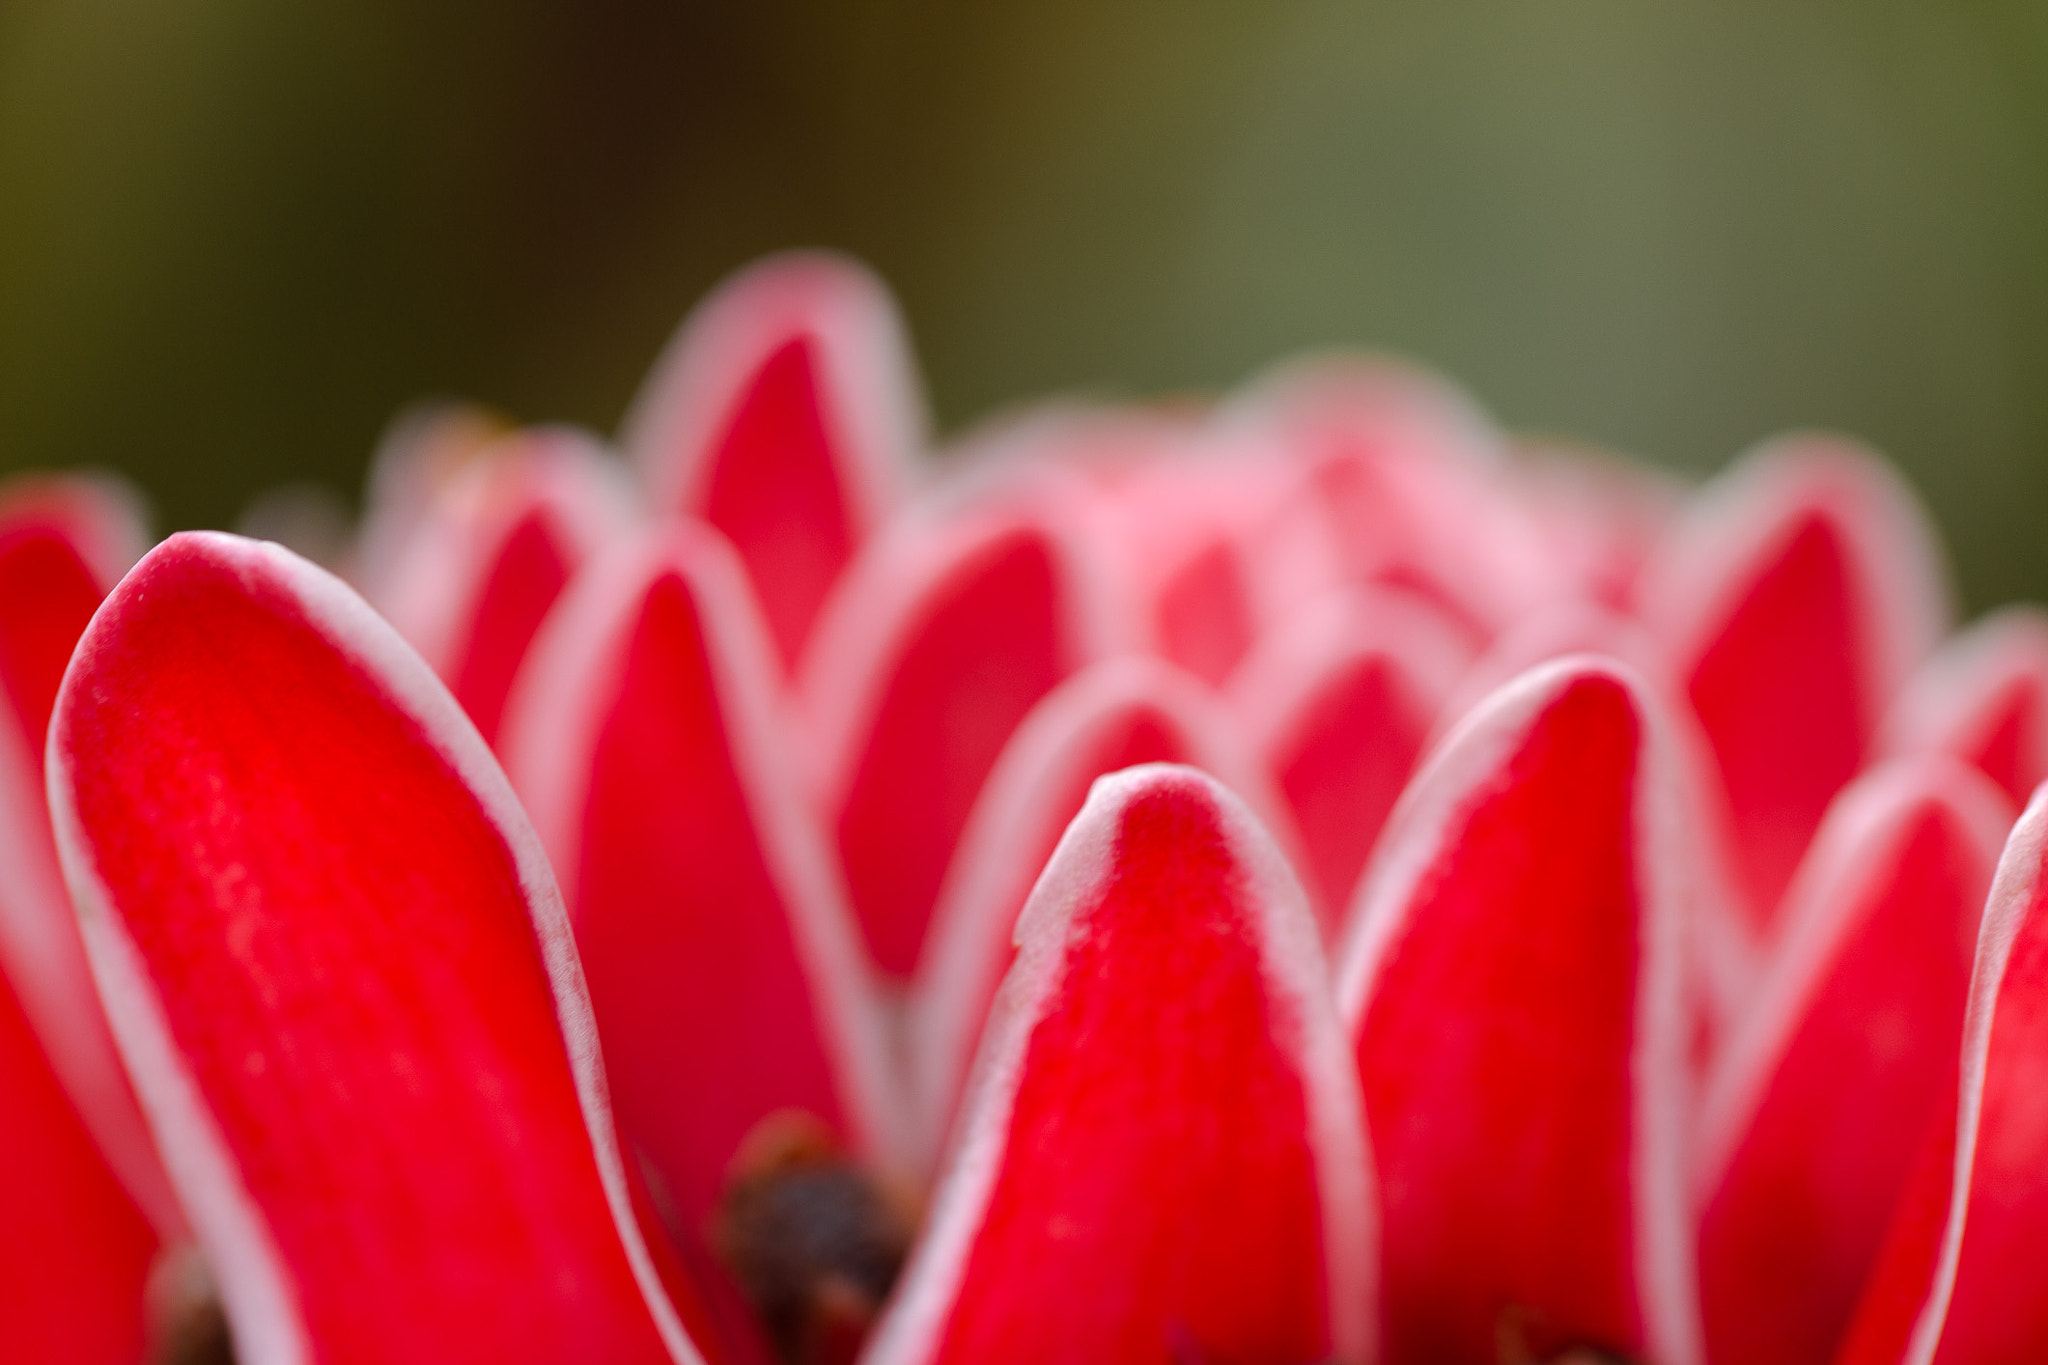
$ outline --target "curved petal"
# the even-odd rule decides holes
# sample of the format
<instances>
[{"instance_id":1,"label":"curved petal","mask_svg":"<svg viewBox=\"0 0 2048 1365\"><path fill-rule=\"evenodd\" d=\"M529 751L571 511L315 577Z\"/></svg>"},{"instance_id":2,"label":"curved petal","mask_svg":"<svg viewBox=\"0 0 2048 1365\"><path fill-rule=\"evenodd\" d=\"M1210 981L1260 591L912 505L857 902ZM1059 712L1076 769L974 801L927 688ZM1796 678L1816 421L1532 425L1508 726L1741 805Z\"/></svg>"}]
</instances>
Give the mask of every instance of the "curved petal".
<instances>
[{"instance_id":1,"label":"curved petal","mask_svg":"<svg viewBox=\"0 0 2048 1365\"><path fill-rule=\"evenodd\" d=\"M145 547L145 539L133 501L119 486L84 479L27 478L0 486L0 869L0 964L59 1079L122 1182L166 1241L181 1239L185 1224L122 1067L89 971L51 838L43 775L45 735L59 683L77 640L105 594Z\"/></svg>"},{"instance_id":2,"label":"curved petal","mask_svg":"<svg viewBox=\"0 0 2048 1365\"><path fill-rule=\"evenodd\" d=\"M787 753L779 668L736 556L714 531L680 522L615 549L590 567L546 627L515 701L507 738L508 769L561 878L590 988L623 1131L659 1175L672 1226L691 1240L706 1226L741 1141L769 1113L794 1108L811 1114L862 1155L887 1167L901 1162L883 1040L859 956L857 937L827 838L804 801Z\"/></svg>"},{"instance_id":3,"label":"curved petal","mask_svg":"<svg viewBox=\"0 0 2048 1365\"><path fill-rule=\"evenodd\" d=\"M892 978L909 977L920 955L941 879L983 782L1022 718L1064 677L1109 651L1114 629L1104 623L1101 578L1071 539L1058 529L1057 503L1028 499L969 509L932 508L900 523L847 574L821 622L797 684L817 757L815 788L833 826L859 924L874 963Z\"/></svg>"},{"instance_id":4,"label":"curved petal","mask_svg":"<svg viewBox=\"0 0 2048 1365\"><path fill-rule=\"evenodd\" d=\"M1886 720L1882 748L1891 753L1942 752L1969 761L2001 785L2015 803L2024 803L2048 773L2048 614L2035 607L2010 607L1992 614L1949 640L1916 673Z\"/></svg>"},{"instance_id":5,"label":"curved petal","mask_svg":"<svg viewBox=\"0 0 2048 1365\"><path fill-rule=\"evenodd\" d=\"M909 1038L916 1055L920 1151L934 1156L952 1118L992 1000L1013 958L1014 928L1034 885L1097 777L1142 763L1171 762L1196 766L1246 798L1271 829L1285 812L1234 737L1212 694L1180 670L1153 660L1125 655L1086 668L1047 695L1019 725L975 802L941 887L928 948L912 986Z\"/></svg>"},{"instance_id":6,"label":"curved petal","mask_svg":"<svg viewBox=\"0 0 2048 1365\"><path fill-rule=\"evenodd\" d=\"M923 402L895 306L880 281L851 260L823 253L792 253L759 262L730 279L693 312L657 363L629 417L625 438L659 509L700 516L731 539L751 576L784 663L793 665L831 586L862 545L901 503L924 440Z\"/></svg>"},{"instance_id":7,"label":"curved petal","mask_svg":"<svg viewBox=\"0 0 2048 1365\"><path fill-rule=\"evenodd\" d=\"M697 1361L635 1224L578 959L546 859L488 751L441 684L383 621L339 581L273 545L191 532L161 544L114 591L81 642L51 724L51 810L96 978L155 1136L210 1263L244 1362Z\"/></svg>"},{"instance_id":8,"label":"curved petal","mask_svg":"<svg viewBox=\"0 0 2048 1365\"><path fill-rule=\"evenodd\" d=\"M0 1320L5 1322L7 1358L42 1365L133 1365L143 1356L145 1287L157 1241L151 1229L113 1176L58 1083L5 980L0 980L0 1228Z\"/></svg>"},{"instance_id":9,"label":"curved petal","mask_svg":"<svg viewBox=\"0 0 2048 1365\"><path fill-rule=\"evenodd\" d=\"M391 515L411 518L408 534L373 526L365 531L365 544L387 547L388 559L360 566L367 597L440 674L488 742L495 743L512 681L540 624L581 563L627 526L633 517L622 470L587 437L565 428L514 432L470 450L418 507L395 508Z\"/></svg>"},{"instance_id":10,"label":"curved petal","mask_svg":"<svg viewBox=\"0 0 2048 1365\"><path fill-rule=\"evenodd\" d=\"M1705 1199L1699 1246L1702 1308L1710 1357L1716 1361L1782 1365L1829 1359L1841 1342L1912 1166L1920 1139L1951 1091L1979 916L2014 811L1990 781L1951 759L1924 757L1885 764L1854 783L1836 800L1787 896L1783 943L1706 1091L1702 1110L1699 1184Z\"/></svg>"},{"instance_id":11,"label":"curved petal","mask_svg":"<svg viewBox=\"0 0 2048 1365\"><path fill-rule=\"evenodd\" d=\"M1233 678L1227 694L1253 748L1283 792L1304 840L1303 874L1328 938L1352 894L1388 813L1421 757L1443 704L1471 657L1468 638L1444 615L1419 598L1392 592L1352 588L1298 611L1285 627L1269 635Z\"/></svg>"},{"instance_id":12,"label":"curved petal","mask_svg":"<svg viewBox=\"0 0 2048 1365\"><path fill-rule=\"evenodd\" d=\"M1662 636L1713 749L1730 804L1745 888L1761 928L1773 924L1778 899L1834 795L1863 766L1884 710L1948 626L1945 583L1932 531L1911 494L1874 455L1835 437L1782 438L1749 455L1695 500L1645 570L1640 605L1645 621Z\"/></svg>"},{"instance_id":13,"label":"curved petal","mask_svg":"<svg viewBox=\"0 0 2048 1365\"><path fill-rule=\"evenodd\" d=\"M927 1232L865 1359L872 1365L961 1360L987 1365L1055 1359L1361 1361L1369 1354L1371 1233L1363 1127L1312 921L1297 883L1247 810L1213 781L1186 769L1152 764L1100 780L1060 845L1018 925L1019 951L984 1039L950 1167L935 1197Z\"/></svg>"},{"instance_id":14,"label":"curved petal","mask_svg":"<svg viewBox=\"0 0 2048 1365\"><path fill-rule=\"evenodd\" d=\"M1963 1026L1957 1099L1929 1140L1840 1360L1846 1365L1979 1365L2041 1358L2048 1350L2048 1238L2048 1105L2048 949L2048 792L2038 792L2006 843L1984 912Z\"/></svg>"},{"instance_id":15,"label":"curved petal","mask_svg":"<svg viewBox=\"0 0 2048 1365\"><path fill-rule=\"evenodd\" d=\"M1436 753L1392 815L1365 882L1336 974L1339 1008L1353 1036L1383 1194L1383 1308L1390 1365L1478 1365L1511 1356L1504 1342L1540 1358L1584 1346L1679 1365L1700 1360L1684 1152L1688 1121L1685 894L1691 885L1682 794L1664 721L1644 684L1613 662L1580 655L1531 671L1493 696Z\"/></svg>"}]
</instances>

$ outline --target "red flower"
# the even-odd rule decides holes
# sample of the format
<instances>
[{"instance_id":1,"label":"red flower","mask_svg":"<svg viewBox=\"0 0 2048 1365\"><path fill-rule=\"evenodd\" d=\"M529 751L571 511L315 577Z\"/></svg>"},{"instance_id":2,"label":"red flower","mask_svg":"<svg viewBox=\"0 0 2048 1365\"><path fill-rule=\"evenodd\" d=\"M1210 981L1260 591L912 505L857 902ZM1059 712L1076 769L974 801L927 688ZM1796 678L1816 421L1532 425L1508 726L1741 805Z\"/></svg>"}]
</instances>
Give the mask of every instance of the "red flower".
<instances>
[{"instance_id":1,"label":"red flower","mask_svg":"<svg viewBox=\"0 0 2048 1365\"><path fill-rule=\"evenodd\" d=\"M25 871L0 885L0 1089L13 1237L0 1240L13 1349L24 1360L135 1360L151 1250L193 1242L246 1362L673 1360L1414 1362L2011 1361L2048 1347L2048 1125L2036 1117L2048 1022L2034 901L2048 812L2013 813L2048 770L2048 631L2033 614L1999 616L1948 644L1937 557L1914 504L1875 460L1829 437L1781 440L1697 494L1595 455L1510 446L1460 400L1409 371L1345 361L1291 371L1213 409L1053 410L1000 424L928 462L905 348L884 294L843 261L792 256L732 282L687 325L627 427L633 474L574 433L496 431L461 413L414 421L381 454L349 585L280 548L213 534L173 536L83 620L120 568L100 504L59 484L0 509L0 672L22 743L0 732L0 835ZM55 885L34 760L50 702L48 809L78 918Z\"/></svg>"}]
</instances>

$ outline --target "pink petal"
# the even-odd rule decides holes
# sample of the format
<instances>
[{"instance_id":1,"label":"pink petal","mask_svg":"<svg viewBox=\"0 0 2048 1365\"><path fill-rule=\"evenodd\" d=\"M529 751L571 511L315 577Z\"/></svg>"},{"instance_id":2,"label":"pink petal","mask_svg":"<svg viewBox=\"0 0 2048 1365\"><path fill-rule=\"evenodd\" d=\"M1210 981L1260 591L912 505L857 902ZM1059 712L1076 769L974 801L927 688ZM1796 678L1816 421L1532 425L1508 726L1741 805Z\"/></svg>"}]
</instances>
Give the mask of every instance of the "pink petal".
<instances>
[{"instance_id":1,"label":"pink petal","mask_svg":"<svg viewBox=\"0 0 2048 1365\"><path fill-rule=\"evenodd\" d=\"M1474 713L1427 765L1392 816L1367 878L1336 976L1340 1010L1353 1031L1383 1199L1385 1359L1396 1365L1494 1362L1504 1334L1540 1359L1583 1345L1676 1365L1699 1360L1683 1145L1686 1138L1685 894L1692 870L1674 752L1658 708L1643 685L1614 663L1579 656L1527 673Z\"/></svg>"},{"instance_id":2,"label":"pink petal","mask_svg":"<svg viewBox=\"0 0 2048 1365\"><path fill-rule=\"evenodd\" d=\"M1177 762L1200 768L1245 797L1270 828L1287 817L1211 693L1180 670L1149 659L1126 656L1091 665L1049 693L1019 725L977 798L939 892L929 946L912 985L909 1037L918 1057L920 1151L934 1155L957 1107L971 1057L1003 975L1013 961L1014 929L1029 894L1097 777L1142 763Z\"/></svg>"},{"instance_id":3,"label":"pink petal","mask_svg":"<svg viewBox=\"0 0 2048 1365\"><path fill-rule=\"evenodd\" d=\"M1477 409L1442 381L1383 362L1338 361L1291 369L1235 400L1223 421L1258 432L1293 452L1301 480L1299 496L1315 506L1346 581L1396 587L1423 594L1483 637L1512 622L1531 605L1564 595L1573 587L1542 523L1516 500L1501 438Z\"/></svg>"},{"instance_id":4,"label":"pink petal","mask_svg":"<svg viewBox=\"0 0 2048 1365\"><path fill-rule=\"evenodd\" d=\"M749 571L784 661L793 665L831 585L863 543L900 503L922 443L923 406L900 321L884 286L861 266L837 256L801 253L769 258L731 278L689 317L652 373L629 421L627 440L659 508L699 515L730 537Z\"/></svg>"},{"instance_id":5,"label":"pink petal","mask_svg":"<svg viewBox=\"0 0 2048 1365\"><path fill-rule=\"evenodd\" d=\"M368 597L441 675L487 741L495 743L512 681L541 622L579 565L631 521L623 472L587 438L565 429L515 432L474 450L438 485L422 510L403 506L394 513L412 518L411 531L402 537L374 525L365 532L366 545L390 546L388 560L362 566Z\"/></svg>"},{"instance_id":6,"label":"pink petal","mask_svg":"<svg viewBox=\"0 0 2048 1365\"><path fill-rule=\"evenodd\" d=\"M1228 694L1257 754L1273 774L1300 828L1306 850L1302 871L1327 936L1350 898L1382 825L1425 747L1441 706L1470 659L1470 642L1451 620L1419 598L1383 590L1353 589L1329 596L1297 613L1285 628L1271 633L1233 679Z\"/></svg>"},{"instance_id":7,"label":"pink petal","mask_svg":"<svg viewBox=\"0 0 2048 1365\"><path fill-rule=\"evenodd\" d=\"M932 1361L1167 1360L1360 1361L1369 1354L1371 1230L1360 1117L1309 911L1284 861L1243 806L1212 781L1189 770L1155 764L1098 781L1035 891L1017 930L1020 948L981 1049L951 1166L936 1195L927 1231L866 1358L870 1365Z\"/></svg>"},{"instance_id":8,"label":"pink petal","mask_svg":"<svg viewBox=\"0 0 2048 1365\"><path fill-rule=\"evenodd\" d=\"M1897 754L1932 751L1952 754L1977 766L2005 789L2015 802L2024 803L2048 773L2048 615L2033 607L2010 607L1994 613L1947 641L1916 673L1885 723L1884 748Z\"/></svg>"},{"instance_id":9,"label":"pink petal","mask_svg":"<svg viewBox=\"0 0 2048 1365\"><path fill-rule=\"evenodd\" d=\"M1845 789L1832 808L1790 891L1782 918L1785 939L1706 1093L1701 1128L1701 1187L1707 1198L1699 1244L1703 1315L1711 1358L1750 1365L1830 1359L1846 1330L1925 1131L1951 1090L1979 915L2014 812L1990 781L1949 759L1920 757L1881 766Z\"/></svg>"},{"instance_id":10,"label":"pink petal","mask_svg":"<svg viewBox=\"0 0 2048 1365\"><path fill-rule=\"evenodd\" d=\"M1771 925L1777 900L1833 796L1865 763L1876 724L1905 680L1944 632L1947 620L1940 563L1931 532L1911 495L1874 456L1834 438L1797 436L1762 447L1701 495L1644 572L1643 617L1665 640L1713 748L1732 808L1742 879L1762 927Z\"/></svg>"},{"instance_id":11,"label":"pink petal","mask_svg":"<svg viewBox=\"0 0 2048 1365\"><path fill-rule=\"evenodd\" d=\"M167 1241L184 1236L184 1223L121 1064L94 987L51 839L44 789L44 741L52 704L77 640L103 596L145 546L133 500L121 488L84 479L30 479L0 487L0 869L0 976L6 976L59 1079L123 1183Z\"/></svg>"},{"instance_id":12,"label":"pink petal","mask_svg":"<svg viewBox=\"0 0 2048 1365\"><path fill-rule=\"evenodd\" d=\"M695 1240L714 1210L735 1151L756 1123L774 1110L802 1109L829 1126L856 1151L887 1166L898 1160L882 1038L860 965L857 938L827 839L804 802L786 752L778 663L735 554L714 531L682 522L619 547L593 564L547 625L513 708L506 747L508 768L563 881L624 1131L658 1174L673 1227Z\"/></svg>"},{"instance_id":13,"label":"pink petal","mask_svg":"<svg viewBox=\"0 0 2048 1365\"><path fill-rule=\"evenodd\" d=\"M116 1181L50 1069L11 990L0 979L0 1228L0 1303L8 1359L42 1365L134 1365L143 1355L145 1287L157 1242L150 1227Z\"/></svg>"},{"instance_id":14,"label":"pink petal","mask_svg":"<svg viewBox=\"0 0 2048 1365\"><path fill-rule=\"evenodd\" d=\"M1950 1365L2035 1360L2048 1354L2048 1261L2042 1255L2048 1218L2048 985L2048 880L2041 875L2048 848L2048 796L2038 792L2006 843L1984 913L1962 1030L1959 1099L1925 1149L1841 1361L1861 1365Z\"/></svg>"},{"instance_id":15,"label":"pink petal","mask_svg":"<svg viewBox=\"0 0 2048 1365\"><path fill-rule=\"evenodd\" d=\"M1625 610L1634 602L1637 580L1670 522L1683 503L1683 487L1673 475L1640 462L1599 450L1546 442L1526 442L1518 447L1512 474L1515 494L1532 509L1550 558L1563 566L1579 597L1615 610Z\"/></svg>"},{"instance_id":16,"label":"pink petal","mask_svg":"<svg viewBox=\"0 0 2048 1365\"><path fill-rule=\"evenodd\" d=\"M1099 579L1047 510L1007 506L905 519L857 564L835 595L805 661L798 688L815 733L816 787L833 823L856 914L872 959L886 974L906 978L918 962L939 885L982 784L1023 716L1064 677L1109 650L1115 629L1104 621Z\"/></svg>"},{"instance_id":17,"label":"pink petal","mask_svg":"<svg viewBox=\"0 0 2048 1365\"><path fill-rule=\"evenodd\" d=\"M254 1361L696 1361L635 1225L580 968L546 859L487 749L425 665L341 582L277 547L213 534L184 534L162 544L113 593L82 641L52 722L51 808L95 974L160 1148L219 1284L243 1359Z\"/></svg>"}]
</instances>

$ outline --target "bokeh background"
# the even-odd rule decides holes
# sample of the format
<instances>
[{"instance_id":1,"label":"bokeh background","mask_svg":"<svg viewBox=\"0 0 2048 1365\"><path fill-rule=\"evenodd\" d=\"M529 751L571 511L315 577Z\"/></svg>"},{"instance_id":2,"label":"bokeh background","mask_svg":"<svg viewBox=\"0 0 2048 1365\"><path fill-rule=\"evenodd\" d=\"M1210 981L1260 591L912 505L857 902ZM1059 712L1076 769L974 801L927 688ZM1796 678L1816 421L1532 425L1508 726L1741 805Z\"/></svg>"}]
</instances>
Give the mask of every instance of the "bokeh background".
<instances>
[{"instance_id":1,"label":"bokeh background","mask_svg":"<svg viewBox=\"0 0 2048 1365\"><path fill-rule=\"evenodd\" d=\"M399 406L426 395L469 395L523 419L567 419L610 430L669 329L719 275L769 248L826 243L866 256L901 293L944 428L1048 389L1141 394L1222 387L1303 346L1390 348L1446 370L1515 427L1594 440L1702 474L1776 428L1818 424L1859 432L1902 462L1940 518L1971 606L2048 591L2048 6L1992 0L1051 0L1012 5L584 0L0 0L0 467L112 465L148 489L163 527L231 523L260 488L310 478L352 498L377 432Z\"/></svg>"}]
</instances>

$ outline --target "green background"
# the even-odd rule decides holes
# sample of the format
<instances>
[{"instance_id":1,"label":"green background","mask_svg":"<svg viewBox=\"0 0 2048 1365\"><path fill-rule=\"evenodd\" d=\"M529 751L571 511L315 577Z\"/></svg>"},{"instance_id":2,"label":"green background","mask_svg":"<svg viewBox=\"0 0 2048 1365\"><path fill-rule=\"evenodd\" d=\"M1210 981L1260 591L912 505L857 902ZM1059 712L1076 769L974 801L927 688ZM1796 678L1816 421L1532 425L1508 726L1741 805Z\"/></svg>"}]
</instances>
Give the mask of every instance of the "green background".
<instances>
[{"instance_id":1,"label":"green background","mask_svg":"<svg viewBox=\"0 0 2048 1365\"><path fill-rule=\"evenodd\" d=\"M1892 452L1936 509L1973 606L2048 591L2048 5L1887 0L1462 0L967 4L292 3L275 0L0 0L0 468L99 463L128 471L149 490L165 527L229 522L261 487L307 477L352 495L382 422L418 396L470 395L517 415L611 427L668 330L709 283L764 249L829 243L868 257L900 291L944 425L1050 389L1128 394L1223 386L1300 347L1344 343L1394 349L1445 369L1514 426L1590 438L1700 473L1785 425L1840 426Z\"/></svg>"}]
</instances>

